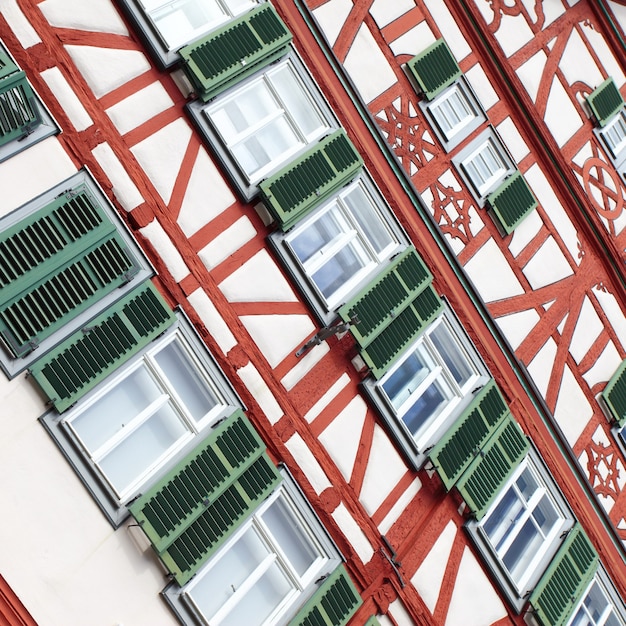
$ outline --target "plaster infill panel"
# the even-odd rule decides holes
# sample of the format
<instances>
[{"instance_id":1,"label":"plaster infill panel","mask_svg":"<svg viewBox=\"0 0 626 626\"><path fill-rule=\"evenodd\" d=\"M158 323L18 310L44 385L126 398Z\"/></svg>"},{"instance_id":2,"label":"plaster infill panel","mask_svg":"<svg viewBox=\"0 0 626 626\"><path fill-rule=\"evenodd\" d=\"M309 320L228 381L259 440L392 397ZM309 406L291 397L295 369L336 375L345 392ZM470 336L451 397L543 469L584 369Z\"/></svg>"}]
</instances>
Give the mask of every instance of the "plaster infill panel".
<instances>
[{"instance_id":1,"label":"plaster infill panel","mask_svg":"<svg viewBox=\"0 0 626 626\"><path fill-rule=\"evenodd\" d=\"M334 45L353 7L352 0L330 0L313 11L313 13L327 41L332 45Z\"/></svg>"},{"instance_id":2,"label":"plaster infill panel","mask_svg":"<svg viewBox=\"0 0 626 626\"><path fill-rule=\"evenodd\" d=\"M37 5L50 24L57 27L79 30L108 33L127 36L129 33L120 15L110 0L90 0L86 2L82 0L45 0Z\"/></svg>"}]
</instances>

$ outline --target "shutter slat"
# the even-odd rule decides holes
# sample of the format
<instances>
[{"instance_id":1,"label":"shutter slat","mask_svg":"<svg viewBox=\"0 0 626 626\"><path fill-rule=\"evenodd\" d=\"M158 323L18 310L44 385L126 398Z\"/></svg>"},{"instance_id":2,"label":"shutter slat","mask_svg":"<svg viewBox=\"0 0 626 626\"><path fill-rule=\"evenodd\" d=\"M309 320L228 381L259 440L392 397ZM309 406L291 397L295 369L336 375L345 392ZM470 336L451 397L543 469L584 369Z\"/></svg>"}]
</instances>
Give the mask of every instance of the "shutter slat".
<instances>
[{"instance_id":1,"label":"shutter slat","mask_svg":"<svg viewBox=\"0 0 626 626\"><path fill-rule=\"evenodd\" d=\"M611 378L602 392L601 396L605 404L608 408L613 419L618 425L623 426L626 424L626 361L625 359Z\"/></svg>"},{"instance_id":2,"label":"shutter slat","mask_svg":"<svg viewBox=\"0 0 626 626\"><path fill-rule=\"evenodd\" d=\"M344 185L354 178L362 166L362 159L344 131L340 129L321 140L285 168L260 183L259 187L263 201L283 231L287 230Z\"/></svg>"},{"instance_id":3,"label":"shutter slat","mask_svg":"<svg viewBox=\"0 0 626 626\"><path fill-rule=\"evenodd\" d=\"M38 110L36 106L34 93L23 71L18 71L0 81L0 145L4 145L24 135L41 122Z\"/></svg>"},{"instance_id":4,"label":"shutter slat","mask_svg":"<svg viewBox=\"0 0 626 626\"><path fill-rule=\"evenodd\" d=\"M443 39L439 39L425 50L407 62L407 68L417 83L419 89L423 92L426 99L431 100L460 77L462 73L452 53Z\"/></svg>"},{"instance_id":5,"label":"shutter slat","mask_svg":"<svg viewBox=\"0 0 626 626\"><path fill-rule=\"evenodd\" d=\"M624 100L620 92L612 78L608 78L596 89L587 97L587 102L598 123L601 127L605 126L608 122L624 105Z\"/></svg>"},{"instance_id":6,"label":"shutter slat","mask_svg":"<svg viewBox=\"0 0 626 626\"><path fill-rule=\"evenodd\" d=\"M487 204L491 209L498 224L506 234L511 234L527 215L537 207L538 203L535 197L523 176L519 171L515 171L512 175L503 182L487 199Z\"/></svg>"},{"instance_id":7,"label":"shutter slat","mask_svg":"<svg viewBox=\"0 0 626 626\"><path fill-rule=\"evenodd\" d=\"M200 98L205 101L214 96L225 88L233 81L241 78L263 67L281 55L293 37L270 3L264 3L257 8L230 22L223 27L212 32L205 37L181 49L180 54L184 62L184 69L197 90Z\"/></svg>"},{"instance_id":8,"label":"shutter slat","mask_svg":"<svg viewBox=\"0 0 626 626\"><path fill-rule=\"evenodd\" d=\"M499 426L456 483L456 486L477 520L482 518L499 492L516 469L528 451L530 446L529 442L510 413Z\"/></svg>"},{"instance_id":9,"label":"shutter slat","mask_svg":"<svg viewBox=\"0 0 626 626\"><path fill-rule=\"evenodd\" d=\"M89 326L75 333L50 352L35 362L30 368L31 374L58 411L63 412L112 372L137 353L172 324L175 318L172 312L150 281L128 294L92 321ZM152 325L139 327L133 321L131 310L145 308L152 311Z\"/></svg>"},{"instance_id":10,"label":"shutter slat","mask_svg":"<svg viewBox=\"0 0 626 626\"><path fill-rule=\"evenodd\" d=\"M131 505L130 512L143 529L158 555L179 584L183 585L272 491L280 481L280 475L265 452L265 446L242 412L237 411L213 431L173 469L146 493Z\"/></svg>"},{"instance_id":11,"label":"shutter slat","mask_svg":"<svg viewBox=\"0 0 626 626\"><path fill-rule=\"evenodd\" d=\"M13 61L7 52L0 46L0 91L2 88L2 81L11 75L19 71L18 67Z\"/></svg>"},{"instance_id":12,"label":"shutter slat","mask_svg":"<svg viewBox=\"0 0 626 626\"><path fill-rule=\"evenodd\" d=\"M305 604L293 619L289 622L290 626L345 626L363 602L347 572L343 564L335 569L322 583L316 592Z\"/></svg>"},{"instance_id":13,"label":"shutter slat","mask_svg":"<svg viewBox=\"0 0 626 626\"><path fill-rule=\"evenodd\" d=\"M505 419L509 414L509 410L494 380L492 378L475 396L472 401L447 432L430 451L429 456L447 490L451 489L469 466L478 450L482 449L491 435Z\"/></svg>"},{"instance_id":14,"label":"shutter slat","mask_svg":"<svg viewBox=\"0 0 626 626\"><path fill-rule=\"evenodd\" d=\"M359 321L351 325L350 330L359 347L362 356L376 378L380 378L390 366L440 312L443 304L431 285L432 276L429 271L413 247L409 247L393 259L392 263L355 297L338 310L339 316L347 322L355 318Z\"/></svg>"},{"instance_id":15,"label":"shutter slat","mask_svg":"<svg viewBox=\"0 0 626 626\"><path fill-rule=\"evenodd\" d=\"M530 603L534 609L535 615L543 626L562 626L568 622L583 594L589 585L598 567L598 555L578 522L570 531L560 547L557 553L530 596Z\"/></svg>"}]
</instances>

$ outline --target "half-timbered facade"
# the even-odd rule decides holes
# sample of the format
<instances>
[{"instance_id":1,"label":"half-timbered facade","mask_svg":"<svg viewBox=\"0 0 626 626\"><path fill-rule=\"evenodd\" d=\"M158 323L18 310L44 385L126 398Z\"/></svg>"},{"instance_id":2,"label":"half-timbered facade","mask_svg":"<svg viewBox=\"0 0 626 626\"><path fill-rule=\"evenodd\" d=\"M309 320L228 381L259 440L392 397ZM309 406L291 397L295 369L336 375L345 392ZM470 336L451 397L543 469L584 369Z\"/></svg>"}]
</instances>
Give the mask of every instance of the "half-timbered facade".
<instances>
[{"instance_id":1,"label":"half-timbered facade","mask_svg":"<svg viewBox=\"0 0 626 626\"><path fill-rule=\"evenodd\" d=\"M53 626L207 624L424 625L626 625L626 247L626 4L613 0L0 0L0 417L1 579L8 622Z\"/></svg>"}]
</instances>

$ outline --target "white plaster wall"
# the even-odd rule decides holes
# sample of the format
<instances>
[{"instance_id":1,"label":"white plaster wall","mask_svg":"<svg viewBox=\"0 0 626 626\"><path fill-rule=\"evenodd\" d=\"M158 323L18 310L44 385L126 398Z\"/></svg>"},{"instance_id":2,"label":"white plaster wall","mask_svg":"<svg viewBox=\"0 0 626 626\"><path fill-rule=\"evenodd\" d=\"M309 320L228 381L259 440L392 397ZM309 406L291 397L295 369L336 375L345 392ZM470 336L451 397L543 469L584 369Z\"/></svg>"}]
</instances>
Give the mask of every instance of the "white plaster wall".
<instances>
[{"instance_id":1,"label":"white plaster wall","mask_svg":"<svg viewBox=\"0 0 626 626\"><path fill-rule=\"evenodd\" d=\"M38 623L47 626L112 626L122 623L135 626L167 626L178 623L158 594L168 582L139 528L127 526L114 530L38 421L46 409L33 380L21 375L10 381L0 374L0 477L0 499L3 513L0 517L0 535L3 545L0 555L0 570Z\"/></svg>"}]
</instances>

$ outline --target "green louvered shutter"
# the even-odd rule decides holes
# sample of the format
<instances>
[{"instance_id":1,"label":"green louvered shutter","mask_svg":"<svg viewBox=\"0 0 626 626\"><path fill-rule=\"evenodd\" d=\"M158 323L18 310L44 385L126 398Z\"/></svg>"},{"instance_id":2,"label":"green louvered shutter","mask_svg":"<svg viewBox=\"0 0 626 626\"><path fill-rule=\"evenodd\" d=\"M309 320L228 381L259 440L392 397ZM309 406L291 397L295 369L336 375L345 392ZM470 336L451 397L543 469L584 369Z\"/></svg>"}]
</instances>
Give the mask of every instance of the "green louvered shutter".
<instances>
[{"instance_id":1,"label":"green louvered shutter","mask_svg":"<svg viewBox=\"0 0 626 626\"><path fill-rule=\"evenodd\" d=\"M350 321L355 315L359 322L349 328L360 348L360 353L376 378L380 378L390 366L442 310L442 302L430 284L433 277L413 247L409 247L395 258L391 264L369 285L352 300L341 307L338 312L343 321Z\"/></svg>"},{"instance_id":2,"label":"green louvered shutter","mask_svg":"<svg viewBox=\"0 0 626 626\"><path fill-rule=\"evenodd\" d=\"M343 565L340 565L324 580L316 592L289 623L292 626L345 626L362 603L362 600Z\"/></svg>"},{"instance_id":3,"label":"green louvered shutter","mask_svg":"<svg viewBox=\"0 0 626 626\"><path fill-rule=\"evenodd\" d=\"M439 39L425 50L407 62L407 68L415 79L420 89L428 100L431 100L460 77L462 73L455 59L446 43L443 39Z\"/></svg>"},{"instance_id":4,"label":"green louvered shutter","mask_svg":"<svg viewBox=\"0 0 626 626\"><path fill-rule=\"evenodd\" d=\"M146 281L143 285L135 289L90 322L88 326L78 331L31 365L30 372L57 410L63 412L107 376L168 328L175 320L174 315L150 281Z\"/></svg>"},{"instance_id":5,"label":"green louvered shutter","mask_svg":"<svg viewBox=\"0 0 626 626\"><path fill-rule=\"evenodd\" d=\"M160 481L131 505L130 512L145 532L154 549L179 585L185 584L236 529L276 487L282 478L267 455L262 441L241 410L237 412L216 427L206 438Z\"/></svg>"},{"instance_id":6,"label":"green louvered shutter","mask_svg":"<svg viewBox=\"0 0 626 626\"><path fill-rule=\"evenodd\" d=\"M369 618L365 625L366 626L380 626L380 623L376 616L371 616L373 617Z\"/></svg>"},{"instance_id":7,"label":"green louvered shutter","mask_svg":"<svg viewBox=\"0 0 626 626\"><path fill-rule=\"evenodd\" d=\"M567 623L583 594L589 585L597 569L598 557L591 543L580 525L576 524L570 531L557 553L530 596L530 602L539 621L542 626L561 626Z\"/></svg>"},{"instance_id":8,"label":"green louvered shutter","mask_svg":"<svg viewBox=\"0 0 626 626\"><path fill-rule=\"evenodd\" d=\"M530 445L528 440L515 420L509 414L492 435L456 483L456 487L476 519L480 520L484 515L497 495L528 452Z\"/></svg>"},{"instance_id":9,"label":"green louvered shutter","mask_svg":"<svg viewBox=\"0 0 626 626\"><path fill-rule=\"evenodd\" d=\"M429 456L447 490L452 488L471 463L477 452L483 448L487 441L509 414L509 410L494 380L492 378L475 396L472 401L447 432L430 451Z\"/></svg>"},{"instance_id":10,"label":"green louvered shutter","mask_svg":"<svg viewBox=\"0 0 626 626\"><path fill-rule=\"evenodd\" d=\"M29 133L42 121L35 102L35 96L24 72L16 66L6 52L0 46L0 145L4 145Z\"/></svg>"},{"instance_id":11,"label":"green louvered shutter","mask_svg":"<svg viewBox=\"0 0 626 626\"><path fill-rule=\"evenodd\" d=\"M266 65L282 55L292 38L291 34L270 3L264 3L257 8L232 21L201 39L181 49L180 54L185 63L184 68L202 100L206 101L224 89L234 80L239 80Z\"/></svg>"},{"instance_id":12,"label":"green louvered shutter","mask_svg":"<svg viewBox=\"0 0 626 626\"><path fill-rule=\"evenodd\" d=\"M260 183L259 187L263 201L283 231L288 229L332 194L355 177L363 163L360 156L344 131L340 129L320 141L283 169Z\"/></svg>"},{"instance_id":13,"label":"green louvered shutter","mask_svg":"<svg viewBox=\"0 0 626 626\"><path fill-rule=\"evenodd\" d=\"M621 94L612 78L608 78L596 89L587 97L587 102L598 123L601 127L605 126L608 122L624 105L624 100Z\"/></svg>"},{"instance_id":14,"label":"green louvered shutter","mask_svg":"<svg viewBox=\"0 0 626 626\"><path fill-rule=\"evenodd\" d=\"M602 393L602 397L606 405L609 409L613 418L618 425L623 426L626 424L626 361L625 359L607 384Z\"/></svg>"},{"instance_id":15,"label":"green louvered shutter","mask_svg":"<svg viewBox=\"0 0 626 626\"><path fill-rule=\"evenodd\" d=\"M139 268L137 262L112 223L92 196L82 186L65 194L0 234L0 331L7 345L16 357L23 356L35 348L41 340L50 336L74 317L87 309L100 299L129 281Z\"/></svg>"},{"instance_id":16,"label":"green louvered shutter","mask_svg":"<svg viewBox=\"0 0 626 626\"><path fill-rule=\"evenodd\" d=\"M487 197L487 204L491 209L499 225L506 234L512 233L518 224L532 211L537 207L538 203L535 197L522 174L517 170L509 177L493 192Z\"/></svg>"}]
</instances>

